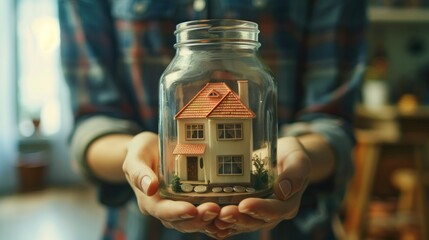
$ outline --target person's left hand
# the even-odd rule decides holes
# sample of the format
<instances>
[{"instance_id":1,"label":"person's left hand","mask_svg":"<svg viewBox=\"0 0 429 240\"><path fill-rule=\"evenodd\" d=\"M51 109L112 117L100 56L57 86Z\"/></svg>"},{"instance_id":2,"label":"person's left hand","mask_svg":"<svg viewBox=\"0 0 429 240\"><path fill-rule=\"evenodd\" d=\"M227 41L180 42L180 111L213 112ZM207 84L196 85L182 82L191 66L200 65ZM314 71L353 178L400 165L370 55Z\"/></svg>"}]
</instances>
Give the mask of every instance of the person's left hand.
<instances>
[{"instance_id":1,"label":"person's left hand","mask_svg":"<svg viewBox=\"0 0 429 240\"><path fill-rule=\"evenodd\" d=\"M159 190L159 182L157 172L159 160L158 147L158 136L150 132L142 132L134 137L128 144L128 150L123 165L123 171L127 180L135 193L138 205L142 214L150 215L160 220L163 225L168 228L173 228L178 231L186 233L193 232L203 232L210 236L215 236L217 227L213 227L214 221L221 209L216 203L204 203L197 206L185 201L177 201L161 198ZM210 232L205 231L205 228L211 228Z\"/></svg>"},{"instance_id":2,"label":"person's left hand","mask_svg":"<svg viewBox=\"0 0 429 240\"><path fill-rule=\"evenodd\" d=\"M278 150L277 163L278 176L273 186L275 197L266 199L258 198L247 198L240 202L239 205L229 205L222 208L214 225L206 226L206 231L214 233L218 238L224 238L244 232L250 232L265 228L274 228L280 221L295 217L299 209L302 195L308 184L311 168L311 162L309 157L304 148L297 138L289 137L278 139Z\"/></svg>"}]
</instances>

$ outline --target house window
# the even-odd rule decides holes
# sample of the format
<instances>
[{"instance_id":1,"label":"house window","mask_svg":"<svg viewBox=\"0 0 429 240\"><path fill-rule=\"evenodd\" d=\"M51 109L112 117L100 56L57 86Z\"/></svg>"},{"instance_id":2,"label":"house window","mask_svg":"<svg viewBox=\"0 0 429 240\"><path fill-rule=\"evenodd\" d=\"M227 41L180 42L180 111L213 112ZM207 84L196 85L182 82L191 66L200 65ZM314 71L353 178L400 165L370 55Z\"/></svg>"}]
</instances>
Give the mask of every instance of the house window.
<instances>
[{"instance_id":1,"label":"house window","mask_svg":"<svg viewBox=\"0 0 429 240\"><path fill-rule=\"evenodd\" d=\"M243 156L234 155L232 156L219 156L217 157L218 165L218 175L238 175L243 174Z\"/></svg>"},{"instance_id":2,"label":"house window","mask_svg":"<svg viewBox=\"0 0 429 240\"><path fill-rule=\"evenodd\" d=\"M219 97L220 96L219 93L215 90L211 90L207 96L210 97Z\"/></svg>"},{"instance_id":3,"label":"house window","mask_svg":"<svg viewBox=\"0 0 429 240\"><path fill-rule=\"evenodd\" d=\"M240 123L230 123L226 124L217 124L218 136L219 140L231 140L242 139L242 124Z\"/></svg>"},{"instance_id":4,"label":"house window","mask_svg":"<svg viewBox=\"0 0 429 240\"><path fill-rule=\"evenodd\" d=\"M186 125L186 139L189 140L203 140L204 138L204 129L203 124L190 124Z\"/></svg>"}]
</instances>

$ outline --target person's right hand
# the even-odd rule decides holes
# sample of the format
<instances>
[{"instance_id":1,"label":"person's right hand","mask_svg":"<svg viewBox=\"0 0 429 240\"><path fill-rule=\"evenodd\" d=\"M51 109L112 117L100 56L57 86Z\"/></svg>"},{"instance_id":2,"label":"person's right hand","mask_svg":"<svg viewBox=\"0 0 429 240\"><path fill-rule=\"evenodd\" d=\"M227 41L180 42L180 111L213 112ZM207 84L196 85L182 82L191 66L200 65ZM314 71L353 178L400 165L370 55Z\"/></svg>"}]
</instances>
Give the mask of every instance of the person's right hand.
<instances>
[{"instance_id":1,"label":"person's right hand","mask_svg":"<svg viewBox=\"0 0 429 240\"><path fill-rule=\"evenodd\" d=\"M220 206L214 203L204 203L196 207L189 202L181 201L175 201L161 198L159 192L159 182L157 174L159 160L158 147L158 136L150 132L144 132L135 136L128 145L128 149L123 166L123 170L128 181L135 193L140 211L144 214L148 214L154 216L162 222L164 226L175 229L182 232L204 232L209 235L215 236L217 230L213 223L220 211ZM208 233L206 229L211 229Z\"/></svg>"}]
</instances>

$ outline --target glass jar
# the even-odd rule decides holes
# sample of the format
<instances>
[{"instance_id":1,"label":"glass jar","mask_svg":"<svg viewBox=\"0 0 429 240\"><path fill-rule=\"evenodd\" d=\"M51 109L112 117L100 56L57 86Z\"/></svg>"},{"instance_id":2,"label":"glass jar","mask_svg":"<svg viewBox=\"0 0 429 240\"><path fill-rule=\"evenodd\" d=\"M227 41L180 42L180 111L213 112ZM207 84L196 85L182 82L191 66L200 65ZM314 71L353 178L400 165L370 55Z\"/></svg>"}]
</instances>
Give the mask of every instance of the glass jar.
<instances>
[{"instance_id":1,"label":"glass jar","mask_svg":"<svg viewBox=\"0 0 429 240\"><path fill-rule=\"evenodd\" d=\"M246 197L265 197L271 195L276 165L277 127L277 85L270 71L259 57L258 27L256 23L239 20L200 20L181 23L176 26L176 55L164 72L160 81L160 123L159 128L161 165L160 163L161 197L186 201L196 204L204 202L215 202L219 204L236 204Z\"/></svg>"}]
</instances>

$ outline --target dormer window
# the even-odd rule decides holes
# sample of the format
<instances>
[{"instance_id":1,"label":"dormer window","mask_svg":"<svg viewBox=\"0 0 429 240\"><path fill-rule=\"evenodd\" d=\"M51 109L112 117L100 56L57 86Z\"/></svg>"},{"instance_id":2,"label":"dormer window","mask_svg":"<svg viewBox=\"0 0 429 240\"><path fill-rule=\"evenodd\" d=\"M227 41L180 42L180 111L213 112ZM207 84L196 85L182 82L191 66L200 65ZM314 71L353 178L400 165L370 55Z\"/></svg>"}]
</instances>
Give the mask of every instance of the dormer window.
<instances>
[{"instance_id":1,"label":"dormer window","mask_svg":"<svg viewBox=\"0 0 429 240\"><path fill-rule=\"evenodd\" d=\"M210 97L219 97L220 95L217 91L213 89L213 90L210 91L207 96Z\"/></svg>"}]
</instances>

